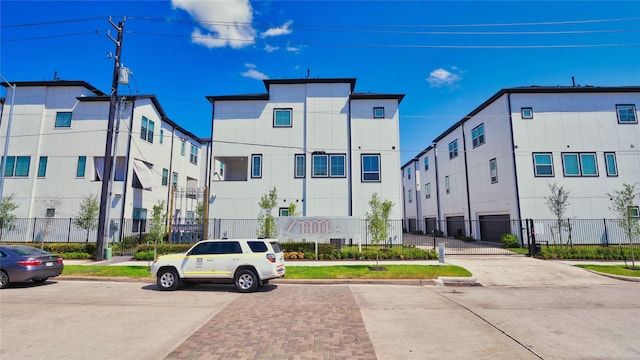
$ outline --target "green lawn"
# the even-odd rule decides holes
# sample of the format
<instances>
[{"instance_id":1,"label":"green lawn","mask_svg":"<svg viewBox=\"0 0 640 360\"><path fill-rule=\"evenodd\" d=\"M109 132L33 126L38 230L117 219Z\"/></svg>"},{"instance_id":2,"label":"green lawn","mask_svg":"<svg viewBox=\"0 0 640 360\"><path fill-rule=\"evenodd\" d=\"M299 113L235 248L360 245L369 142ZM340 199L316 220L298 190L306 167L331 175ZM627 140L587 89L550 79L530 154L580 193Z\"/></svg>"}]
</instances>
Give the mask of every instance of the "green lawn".
<instances>
[{"instance_id":1,"label":"green lawn","mask_svg":"<svg viewBox=\"0 0 640 360\"><path fill-rule=\"evenodd\" d=\"M627 268L623 265L575 265L578 267L587 269L607 274L616 275L628 276L633 277L640 277L640 264L637 263L635 270L631 269L632 268Z\"/></svg>"},{"instance_id":2,"label":"green lawn","mask_svg":"<svg viewBox=\"0 0 640 360\"><path fill-rule=\"evenodd\" d=\"M286 278L295 279L433 279L441 276L454 277L468 277L472 274L462 267L450 265L384 265L387 271L371 271L369 265L355 265L351 266L287 266ZM109 277L151 278L151 276L147 266L117 266L65 265L62 276L86 276Z\"/></svg>"}]
</instances>

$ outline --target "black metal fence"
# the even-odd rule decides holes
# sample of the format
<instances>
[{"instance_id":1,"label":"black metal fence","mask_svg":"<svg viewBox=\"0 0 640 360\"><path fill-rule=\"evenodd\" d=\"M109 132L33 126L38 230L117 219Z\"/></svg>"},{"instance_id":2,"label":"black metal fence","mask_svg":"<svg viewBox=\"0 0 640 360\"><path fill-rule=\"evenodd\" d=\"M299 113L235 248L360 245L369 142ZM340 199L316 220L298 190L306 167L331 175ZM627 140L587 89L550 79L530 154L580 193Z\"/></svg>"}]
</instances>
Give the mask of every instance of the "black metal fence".
<instances>
[{"instance_id":1,"label":"black metal fence","mask_svg":"<svg viewBox=\"0 0 640 360\"><path fill-rule=\"evenodd\" d=\"M384 245L391 246L413 246L428 249L436 249L444 243L446 254L514 254L525 253L537 246L585 246L606 247L612 245L639 245L640 241L637 237L630 239L626 231L620 225L620 221L615 219L564 219L560 221L555 219L499 220L484 221L449 218L443 220L428 219L416 230L406 233L407 225L401 220L389 220L389 238ZM31 218L0 222L0 242L95 243L97 234L97 222L83 227L73 218ZM257 219L211 219L207 221L196 221L192 219L173 219L170 237L166 240L171 243L193 243L205 238L252 238L257 236L260 225ZM145 237L149 231L148 219L125 219L122 223L113 220L108 233L110 246L114 247L116 253L127 254L136 244L145 244ZM280 238L280 242L294 242L303 241L367 246L373 245L368 233L366 220L361 220L359 235L348 239L334 239L325 237L298 239ZM517 239L517 247L526 250L504 249L501 239L504 234L513 234Z\"/></svg>"}]
</instances>

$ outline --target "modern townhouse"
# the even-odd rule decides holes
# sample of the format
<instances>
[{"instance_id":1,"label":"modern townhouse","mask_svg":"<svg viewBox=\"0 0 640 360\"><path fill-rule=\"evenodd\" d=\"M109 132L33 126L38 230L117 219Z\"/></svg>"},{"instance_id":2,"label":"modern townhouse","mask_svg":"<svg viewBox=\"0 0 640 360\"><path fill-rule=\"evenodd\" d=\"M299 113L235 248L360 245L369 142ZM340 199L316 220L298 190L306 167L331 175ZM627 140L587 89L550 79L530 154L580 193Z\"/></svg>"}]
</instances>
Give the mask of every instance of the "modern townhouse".
<instances>
[{"instance_id":1,"label":"modern townhouse","mask_svg":"<svg viewBox=\"0 0 640 360\"><path fill-rule=\"evenodd\" d=\"M76 218L83 197L93 195L100 198L105 159L105 149L110 103L109 96L84 81L43 81L39 82L17 82L10 133L3 195L11 195L18 207L13 213L19 218ZM193 218L197 208L198 196L206 185L203 181L207 160L202 158L202 143L200 139L168 118L155 95L120 96L115 119L113 179L108 213L112 223L119 224L125 219L134 219L126 224L128 232L145 231L145 221L150 217L154 205L164 200L168 210L173 210L172 215L179 218ZM0 148L4 148L9 116L9 104L5 104L2 113L2 125L0 129ZM175 186L177 195L172 194L170 185ZM11 88L7 88L7 96L11 96Z\"/></svg>"},{"instance_id":2,"label":"modern townhouse","mask_svg":"<svg viewBox=\"0 0 640 360\"><path fill-rule=\"evenodd\" d=\"M221 219L256 219L260 211L258 204L262 196L276 187L278 215L287 215L292 202L301 216L321 217L363 217L370 208L368 203L373 193L394 203L390 219L402 219L402 189L398 171L400 167L399 106L404 94L354 93L356 79L350 78L307 79L264 80L266 94L207 96L213 107L212 144L213 150L210 217Z\"/></svg>"},{"instance_id":3,"label":"modern townhouse","mask_svg":"<svg viewBox=\"0 0 640 360\"><path fill-rule=\"evenodd\" d=\"M501 233L522 231L511 220L528 219L551 219L556 218L547 207L545 197L551 196L549 184L555 183L569 191L569 205L565 216L570 219L610 219L615 217L611 211L609 194L622 189L623 184L637 184L640 180L640 131L636 106L640 101L640 87L526 87L502 89L438 137L422 152L402 166L405 209L405 229L431 232L437 229L450 236L468 236L487 241L499 241ZM637 205L629 211L638 214ZM541 234L546 229L538 228Z\"/></svg>"}]
</instances>

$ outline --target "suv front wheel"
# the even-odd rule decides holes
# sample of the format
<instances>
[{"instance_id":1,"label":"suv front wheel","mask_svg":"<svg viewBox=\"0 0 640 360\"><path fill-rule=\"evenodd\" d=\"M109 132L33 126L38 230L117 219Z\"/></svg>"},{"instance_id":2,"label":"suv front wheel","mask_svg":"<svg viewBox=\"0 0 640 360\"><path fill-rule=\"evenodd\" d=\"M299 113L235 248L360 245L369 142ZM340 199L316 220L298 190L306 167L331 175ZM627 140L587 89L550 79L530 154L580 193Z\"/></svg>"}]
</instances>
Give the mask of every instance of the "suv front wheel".
<instances>
[{"instance_id":1,"label":"suv front wheel","mask_svg":"<svg viewBox=\"0 0 640 360\"><path fill-rule=\"evenodd\" d=\"M258 287L259 281L258 277L254 271L244 269L246 270L241 270L236 273L235 278L235 285L238 291L243 292L253 292Z\"/></svg>"},{"instance_id":2,"label":"suv front wheel","mask_svg":"<svg viewBox=\"0 0 640 360\"><path fill-rule=\"evenodd\" d=\"M165 291L172 290L176 290L179 284L179 278L177 273L174 269L168 268L163 268L159 270L157 277L157 285L159 289Z\"/></svg>"}]
</instances>

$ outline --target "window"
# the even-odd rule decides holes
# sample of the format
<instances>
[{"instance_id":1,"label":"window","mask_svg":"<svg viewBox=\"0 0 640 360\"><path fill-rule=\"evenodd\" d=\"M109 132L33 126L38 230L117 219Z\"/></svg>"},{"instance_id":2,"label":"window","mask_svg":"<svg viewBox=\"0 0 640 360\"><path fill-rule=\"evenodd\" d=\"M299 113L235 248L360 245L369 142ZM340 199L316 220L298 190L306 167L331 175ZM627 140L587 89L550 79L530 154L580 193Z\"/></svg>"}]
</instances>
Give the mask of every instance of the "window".
<instances>
[{"instance_id":1,"label":"window","mask_svg":"<svg viewBox=\"0 0 640 360\"><path fill-rule=\"evenodd\" d=\"M425 193L426 199L430 199L431 197L431 188L430 183L426 183L425 186Z\"/></svg>"},{"instance_id":2,"label":"window","mask_svg":"<svg viewBox=\"0 0 640 360\"><path fill-rule=\"evenodd\" d=\"M385 116L385 111L384 107L374 107L373 110L373 117L376 118L384 118Z\"/></svg>"},{"instance_id":3,"label":"window","mask_svg":"<svg viewBox=\"0 0 640 360\"><path fill-rule=\"evenodd\" d=\"M411 178L411 168L407 168L407 176L410 181Z\"/></svg>"},{"instance_id":4,"label":"window","mask_svg":"<svg viewBox=\"0 0 640 360\"><path fill-rule=\"evenodd\" d=\"M362 175L361 182L381 182L381 175L380 154L361 154L362 171Z\"/></svg>"},{"instance_id":5,"label":"window","mask_svg":"<svg viewBox=\"0 0 640 360\"><path fill-rule=\"evenodd\" d=\"M5 177L26 177L29 175L30 161L30 156L10 156L6 157L7 161L5 172Z\"/></svg>"},{"instance_id":6,"label":"window","mask_svg":"<svg viewBox=\"0 0 640 360\"><path fill-rule=\"evenodd\" d=\"M306 158L304 154L296 154L295 157L295 162L294 177L297 178L303 178L305 177L306 169Z\"/></svg>"},{"instance_id":7,"label":"window","mask_svg":"<svg viewBox=\"0 0 640 360\"><path fill-rule=\"evenodd\" d=\"M412 203L413 201L413 199L412 190L408 190L408 203Z\"/></svg>"},{"instance_id":8,"label":"window","mask_svg":"<svg viewBox=\"0 0 640 360\"><path fill-rule=\"evenodd\" d=\"M263 241L246 241L249 246L252 252L257 253L264 253L268 251L267 244Z\"/></svg>"},{"instance_id":9,"label":"window","mask_svg":"<svg viewBox=\"0 0 640 360\"><path fill-rule=\"evenodd\" d=\"M78 159L77 166L76 177L82 178L80 177L85 177L86 163L86 156L79 156Z\"/></svg>"},{"instance_id":10,"label":"window","mask_svg":"<svg viewBox=\"0 0 640 360\"><path fill-rule=\"evenodd\" d=\"M198 150L196 146L192 144L191 144L190 163L197 165L198 161Z\"/></svg>"},{"instance_id":11,"label":"window","mask_svg":"<svg viewBox=\"0 0 640 360\"><path fill-rule=\"evenodd\" d=\"M330 171L329 176L332 177L345 177L345 155L330 155L329 159L330 161Z\"/></svg>"},{"instance_id":12,"label":"window","mask_svg":"<svg viewBox=\"0 0 640 360\"><path fill-rule=\"evenodd\" d=\"M174 172L172 174L172 186L175 188L177 188L178 184L178 173Z\"/></svg>"},{"instance_id":13,"label":"window","mask_svg":"<svg viewBox=\"0 0 640 360\"><path fill-rule=\"evenodd\" d=\"M162 144L163 142L164 132L162 128L159 133L159 143Z\"/></svg>"},{"instance_id":14,"label":"window","mask_svg":"<svg viewBox=\"0 0 640 360\"><path fill-rule=\"evenodd\" d=\"M328 156L323 154L313 154L312 157L312 177L328 177Z\"/></svg>"},{"instance_id":15,"label":"window","mask_svg":"<svg viewBox=\"0 0 640 360\"><path fill-rule=\"evenodd\" d=\"M141 127L141 133L140 135L141 139L145 140L150 143L153 143L154 129L154 122L150 120L143 116L142 118Z\"/></svg>"},{"instance_id":16,"label":"window","mask_svg":"<svg viewBox=\"0 0 640 360\"><path fill-rule=\"evenodd\" d=\"M292 109L274 109L274 113L273 126L276 127L292 127Z\"/></svg>"},{"instance_id":17,"label":"window","mask_svg":"<svg viewBox=\"0 0 640 360\"><path fill-rule=\"evenodd\" d=\"M550 153L534 153L533 155L534 171L534 175L537 177L554 177L552 154Z\"/></svg>"},{"instance_id":18,"label":"window","mask_svg":"<svg viewBox=\"0 0 640 360\"><path fill-rule=\"evenodd\" d=\"M618 176L617 165L616 157L615 153L611 152L605 152L604 154L605 158L605 162L606 166L607 176L612 177Z\"/></svg>"},{"instance_id":19,"label":"window","mask_svg":"<svg viewBox=\"0 0 640 360\"><path fill-rule=\"evenodd\" d=\"M133 211L132 232L146 232L146 228L147 210L146 208L134 208Z\"/></svg>"},{"instance_id":20,"label":"window","mask_svg":"<svg viewBox=\"0 0 640 360\"><path fill-rule=\"evenodd\" d=\"M490 172L491 184L496 183L498 182L497 165L497 160L498 159L494 158L490 160Z\"/></svg>"},{"instance_id":21,"label":"window","mask_svg":"<svg viewBox=\"0 0 640 360\"><path fill-rule=\"evenodd\" d=\"M289 208L279 208L279 216L289 216Z\"/></svg>"},{"instance_id":22,"label":"window","mask_svg":"<svg viewBox=\"0 0 640 360\"><path fill-rule=\"evenodd\" d=\"M164 168L162 170L162 186L166 186L168 185L168 181L169 173L168 169Z\"/></svg>"},{"instance_id":23,"label":"window","mask_svg":"<svg viewBox=\"0 0 640 360\"><path fill-rule=\"evenodd\" d=\"M251 175L252 178L261 178L262 176L262 155L257 154L253 154L251 158L252 158Z\"/></svg>"},{"instance_id":24,"label":"window","mask_svg":"<svg viewBox=\"0 0 640 360\"><path fill-rule=\"evenodd\" d=\"M618 118L618 123L623 124L633 124L638 123L636 113L635 105L629 105L616 105L617 116Z\"/></svg>"},{"instance_id":25,"label":"window","mask_svg":"<svg viewBox=\"0 0 640 360\"><path fill-rule=\"evenodd\" d=\"M71 125L72 112L57 112L56 116L55 125L56 128L61 127L70 127Z\"/></svg>"},{"instance_id":26,"label":"window","mask_svg":"<svg viewBox=\"0 0 640 360\"><path fill-rule=\"evenodd\" d=\"M587 177L594 176L598 176L598 173L596 161L596 153L562 153L564 176L582 176Z\"/></svg>"},{"instance_id":27,"label":"window","mask_svg":"<svg viewBox=\"0 0 640 360\"><path fill-rule=\"evenodd\" d=\"M533 119L533 112L532 108L528 107L525 107L521 108L521 115L522 119Z\"/></svg>"},{"instance_id":28,"label":"window","mask_svg":"<svg viewBox=\"0 0 640 360\"><path fill-rule=\"evenodd\" d=\"M429 168L429 159L430 158L426 157L424 159L424 169L426 172Z\"/></svg>"},{"instance_id":29,"label":"window","mask_svg":"<svg viewBox=\"0 0 640 360\"><path fill-rule=\"evenodd\" d=\"M47 208L46 211L46 216L47 218L51 218L55 217L55 208Z\"/></svg>"},{"instance_id":30,"label":"window","mask_svg":"<svg viewBox=\"0 0 640 360\"><path fill-rule=\"evenodd\" d=\"M47 166L48 157L44 156L41 156L39 159L38 172L38 177L44 177L46 176L46 172Z\"/></svg>"},{"instance_id":31,"label":"window","mask_svg":"<svg viewBox=\"0 0 640 360\"><path fill-rule=\"evenodd\" d=\"M180 152L183 157L185 154L185 140L182 140L181 146L181 150Z\"/></svg>"},{"instance_id":32,"label":"window","mask_svg":"<svg viewBox=\"0 0 640 360\"><path fill-rule=\"evenodd\" d=\"M445 186L446 194L450 194L450 183L449 176L445 176Z\"/></svg>"},{"instance_id":33,"label":"window","mask_svg":"<svg viewBox=\"0 0 640 360\"><path fill-rule=\"evenodd\" d=\"M457 139L448 144L449 150L449 155L450 159L456 158L458 155L458 146Z\"/></svg>"},{"instance_id":34,"label":"window","mask_svg":"<svg viewBox=\"0 0 640 360\"><path fill-rule=\"evenodd\" d=\"M485 139L484 124L481 124L476 127L472 129L472 139L473 147L475 148L485 143Z\"/></svg>"},{"instance_id":35,"label":"window","mask_svg":"<svg viewBox=\"0 0 640 360\"><path fill-rule=\"evenodd\" d=\"M640 218L640 207L638 206L632 206L630 207L629 208L629 214L631 218Z\"/></svg>"}]
</instances>

